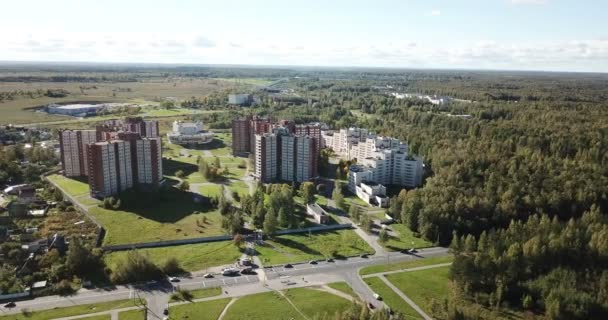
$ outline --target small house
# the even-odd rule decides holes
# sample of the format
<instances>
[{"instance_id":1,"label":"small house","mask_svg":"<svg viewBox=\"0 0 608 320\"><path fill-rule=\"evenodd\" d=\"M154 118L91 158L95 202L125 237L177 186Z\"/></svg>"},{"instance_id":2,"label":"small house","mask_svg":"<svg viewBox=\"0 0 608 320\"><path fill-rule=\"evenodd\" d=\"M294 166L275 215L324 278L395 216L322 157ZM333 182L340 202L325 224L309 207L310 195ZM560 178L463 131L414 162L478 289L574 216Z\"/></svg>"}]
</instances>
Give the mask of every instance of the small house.
<instances>
[{"instance_id":1,"label":"small house","mask_svg":"<svg viewBox=\"0 0 608 320\"><path fill-rule=\"evenodd\" d=\"M312 203L307 205L307 213L308 215L313 217L316 223L321 224L325 224L329 223L330 219L330 218L326 211L317 204L316 203Z\"/></svg>"}]
</instances>

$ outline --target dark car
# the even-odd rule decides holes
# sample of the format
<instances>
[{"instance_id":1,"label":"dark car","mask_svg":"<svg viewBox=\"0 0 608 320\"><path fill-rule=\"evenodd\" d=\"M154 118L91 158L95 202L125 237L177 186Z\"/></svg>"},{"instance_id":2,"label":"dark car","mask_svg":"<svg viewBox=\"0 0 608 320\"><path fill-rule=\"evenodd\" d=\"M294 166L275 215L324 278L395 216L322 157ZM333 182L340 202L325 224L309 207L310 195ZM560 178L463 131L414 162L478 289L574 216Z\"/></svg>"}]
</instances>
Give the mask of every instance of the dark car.
<instances>
[{"instance_id":1,"label":"dark car","mask_svg":"<svg viewBox=\"0 0 608 320\"><path fill-rule=\"evenodd\" d=\"M284 267L285 268L293 268L293 265L289 264L285 264Z\"/></svg>"},{"instance_id":2,"label":"dark car","mask_svg":"<svg viewBox=\"0 0 608 320\"><path fill-rule=\"evenodd\" d=\"M165 316L169 314L169 313L168 309L164 309L163 311L163 315L165 315Z\"/></svg>"},{"instance_id":3,"label":"dark car","mask_svg":"<svg viewBox=\"0 0 608 320\"><path fill-rule=\"evenodd\" d=\"M361 254L360 257L363 258L368 258L368 254Z\"/></svg>"},{"instance_id":4,"label":"dark car","mask_svg":"<svg viewBox=\"0 0 608 320\"><path fill-rule=\"evenodd\" d=\"M371 309L375 309L375 307L370 301L368 304L368 308Z\"/></svg>"},{"instance_id":5,"label":"dark car","mask_svg":"<svg viewBox=\"0 0 608 320\"><path fill-rule=\"evenodd\" d=\"M16 306L15 302L9 302L5 304L4 307L7 308L12 308L16 307Z\"/></svg>"},{"instance_id":6,"label":"dark car","mask_svg":"<svg viewBox=\"0 0 608 320\"><path fill-rule=\"evenodd\" d=\"M309 261L309 264L314 265L318 264L317 263L317 261L313 260Z\"/></svg>"},{"instance_id":7,"label":"dark car","mask_svg":"<svg viewBox=\"0 0 608 320\"><path fill-rule=\"evenodd\" d=\"M334 259L330 258L328 258L327 257L326 262L334 262Z\"/></svg>"}]
</instances>

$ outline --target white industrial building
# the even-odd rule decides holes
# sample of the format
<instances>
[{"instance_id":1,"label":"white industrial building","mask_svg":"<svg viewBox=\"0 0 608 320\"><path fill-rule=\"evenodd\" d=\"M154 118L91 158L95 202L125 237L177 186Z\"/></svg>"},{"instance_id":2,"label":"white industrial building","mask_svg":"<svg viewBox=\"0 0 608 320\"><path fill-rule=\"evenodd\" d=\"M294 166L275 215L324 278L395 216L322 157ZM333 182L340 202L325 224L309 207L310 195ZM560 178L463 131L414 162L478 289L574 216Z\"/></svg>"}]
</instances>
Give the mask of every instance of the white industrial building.
<instances>
[{"instance_id":1,"label":"white industrial building","mask_svg":"<svg viewBox=\"0 0 608 320\"><path fill-rule=\"evenodd\" d=\"M252 100L252 98L250 94L229 94L228 97L228 102L229 104L238 105L243 105L250 104Z\"/></svg>"},{"instance_id":2,"label":"white industrial building","mask_svg":"<svg viewBox=\"0 0 608 320\"><path fill-rule=\"evenodd\" d=\"M46 107L47 112L52 114L56 114L74 116L82 117L90 115L94 115L102 108L105 106L101 104L75 104L65 105L51 104Z\"/></svg>"},{"instance_id":3,"label":"white industrial building","mask_svg":"<svg viewBox=\"0 0 608 320\"><path fill-rule=\"evenodd\" d=\"M215 133L203 130L203 123L199 121L195 122L174 121L173 123L172 132L168 133L167 136L170 143L182 145L199 144L206 144L214 140L214 134Z\"/></svg>"}]
</instances>

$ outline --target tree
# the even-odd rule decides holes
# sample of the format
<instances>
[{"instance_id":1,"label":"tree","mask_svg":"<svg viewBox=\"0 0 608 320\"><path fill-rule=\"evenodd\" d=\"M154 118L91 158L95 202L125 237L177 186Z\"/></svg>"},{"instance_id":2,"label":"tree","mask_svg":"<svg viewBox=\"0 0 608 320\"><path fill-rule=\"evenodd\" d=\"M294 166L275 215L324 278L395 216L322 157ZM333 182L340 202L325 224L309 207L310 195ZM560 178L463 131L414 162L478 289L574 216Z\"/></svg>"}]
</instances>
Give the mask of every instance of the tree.
<instances>
[{"instance_id":1,"label":"tree","mask_svg":"<svg viewBox=\"0 0 608 320\"><path fill-rule=\"evenodd\" d=\"M334 189L332 193L332 199L337 207L342 209L344 210L346 205L344 199L344 197L342 193L342 189L341 185L342 184L337 181L336 181Z\"/></svg>"},{"instance_id":2,"label":"tree","mask_svg":"<svg viewBox=\"0 0 608 320\"><path fill-rule=\"evenodd\" d=\"M265 234L269 236L272 236L277 229L278 225L278 223L276 215L273 209L272 208L266 213L263 225L263 229Z\"/></svg>"},{"instance_id":3,"label":"tree","mask_svg":"<svg viewBox=\"0 0 608 320\"><path fill-rule=\"evenodd\" d=\"M237 248L241 248L245 241L242 235L238 233L236 233L233 237L233 243Z\"/></svg>"},{"instance_id":4,"label":"tree","mask_svg":"<svg viewBox=\"0 0 608 320\"><path fill-rule=\"evenodd\" d=\"M149 260L147 256L140 254L136 249L128 252L126 257L118 261L111 275L112 282L119 284L142 281L155 280L163 278L163 274L162 270Z\"/></svg>"},{"instance_id":5,"label":"tree","mask_svg":"<svg viewBox=\"0 0 608 320\"><path fill-rule=\"evenodd\" d=\"M371 233L372 229L372 221L370 217L368 215L364 214L363 214L360 219L360 224L362 229L368 233Z\"/></svg>"},{"instance_id":6,"label":"tree","mask_svg":"<svg viewBox=\"0 0 608 320\"><path fill-rule=\"evenodd\" d=\"M183 178L182 179L186 177L186 176L183 170L178 170L175 172L175 176L179 178Z\"/></svg>"},{"instance_id":7,"label":"tree","mask_svg":"<svg viewBox=\"0 0 608 320\"><path fill-rule=\"evenodd\" d=\"M284 208L280 208L279 211L278 218L278 222L281 227L288 227L290 223L289 218Z\"/></svg>"},{"instance_id":8,"label":"tree","mask_svg":"<svg viewBox=\"0 0 608 320\"><path fill-rule=\"evenodd\" d=\"M244 218L241 212L235 208L233 206L226 215L222 215L222 227L225 231L231 235L234 235L240 232L243 228L244 222Z\"/></svg>"},{"instance_id":9,"label":"tree","mask_svg":"<svg viewBox=\"0 0 608 320\"><path fill-rule=\"evenodd\" d=\"M188 181L185 180L183 181L178 185L178 189L182 191L186 191L190 190L190 186Z\"/></svg>"},{"instance_id":10,"label":"tree","mask_svg":"<svg viewBox=\"0 0 608 320\"><path fill-rule=\"evenodd\" d=\"M303 199L305 204L313 203L315 200L315 187L313 183L311 182L305 182L300 185L300 194Z\"/></svg>"},{"instance_id":11,"label":"tree","mask_svg":"<svg viewBox=\"0 0 608 320\"><path fill-rule=\"evenodd\" d=\"M386 243L389 239L389 235L387 231L383 227L379 233L379 241L382 243Z\"/></svg>"},{"instance_id":12,"label":"tree","mask_svg":"<svg viewBox=\"0 0 608 320\"><path fill-rule=\"evenodd\" d=\"M360 221L361 214L359 210L359 207L355 204L351 204L349 208L349 215L353 221L358 222Z\"/></svg>"},{"instance_id":13,"label":"tree","mask_svg":"<svg viewBox=\"0 0 608 320\"><path fill-rule=\"evenodd\" d=\"M66 259L66 264L68 271L72 274L80 276L98 272L103 269L103 262L101 258L97 256L89 249L85 247L80 239L76 238L72 238L70 242L69 248Z\"/></svg>"},{"instance_id":14,"label":"tree","mask_svg":"<svg viewBox=\"0 0 608 320\"><path fill-rule=\"evenodd\" d=\"M167 259L163 265L162 267L162 271L166 274L171 275L175 275L183 272L183 270L180 265L178 260L174 257L170 257L172 258Z\"/></svg>"}]
</instances>

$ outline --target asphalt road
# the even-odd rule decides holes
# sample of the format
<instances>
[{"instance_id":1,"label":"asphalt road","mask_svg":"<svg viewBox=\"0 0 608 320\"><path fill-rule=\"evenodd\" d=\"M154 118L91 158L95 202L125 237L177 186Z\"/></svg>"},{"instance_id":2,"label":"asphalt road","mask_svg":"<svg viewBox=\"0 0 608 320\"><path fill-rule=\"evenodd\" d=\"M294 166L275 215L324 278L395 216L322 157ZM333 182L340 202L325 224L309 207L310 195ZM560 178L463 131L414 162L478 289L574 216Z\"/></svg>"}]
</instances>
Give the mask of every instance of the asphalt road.
<instances>
[{"instance_id":1,"label":"asphalt road","mask_svg":"<svg viewBox=\"0 0 608 320\"><path fill-rule=\"evenodd\" d=\"M9 309L0 306L0 315L18 313L25 307L31 311L132 298L139 296L149 301L158 302L153 308L153 312L161 312L166 306L167 297L177 285L190 290L214 287L222 287L228 296L237 296L271 290L280 290L285 288L327 284L332 282L345 281L350 284L360 297L365 301L372 302L379 308L382 304L374 299L373 294L358 275L358 271L361 267L448 255L448 248L430 248L422 249L415 255L394 252L383 255L373 255L368 258L355 257L333 262L319 262L315 265L306 263L302 264L293 264L292 268L277 267L265 268L258 278L257 274L233 276L235 277L216 275L212 278L204 278L202 275L180 278L180 282L172 283L165 281L154 281L143 284L91 290L81 290L73 296L50 296L16 302L17 307Z\"/></svg>"}]
</instances>

